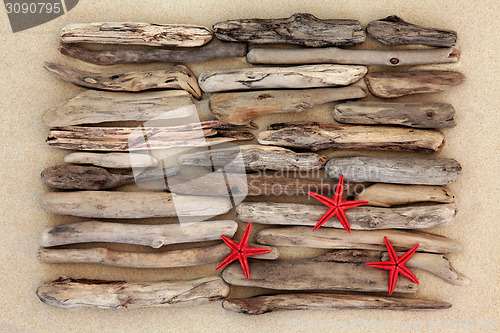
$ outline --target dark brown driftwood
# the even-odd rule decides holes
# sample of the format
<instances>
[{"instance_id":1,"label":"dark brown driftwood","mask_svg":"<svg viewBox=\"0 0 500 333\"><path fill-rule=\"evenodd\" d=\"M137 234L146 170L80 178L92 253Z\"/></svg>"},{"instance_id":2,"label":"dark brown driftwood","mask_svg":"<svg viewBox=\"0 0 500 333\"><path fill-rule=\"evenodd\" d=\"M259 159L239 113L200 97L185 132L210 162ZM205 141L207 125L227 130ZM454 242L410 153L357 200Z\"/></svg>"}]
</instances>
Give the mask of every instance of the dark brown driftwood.
<instances>
[{"instance_id":1,"label":"dark brown driftwood","mask_svg":"<svg viewBox=\"0 0 500 333\"><path fill-rule=\"evenodd\" d=\"M258 44L279 43L296 44L306 46L317 47L347 45L362 44L365 39L365 34L359 22L354 20L336 19L319 19L310 14L302 13L296 13L289 18L277 19L255 19L233 20L218 23L213 26L213 30L216 37L221 40L230 41L237 41Z\"/></svg>"},{"instance_id":2,"label":"dark brown driftwood","mask_svg":"<svg viewBox=\"0 0 500 333\"><path fill-rule=\"evenodd\" d=\"M386 150L406 151L433 152L438 151L443 144L444 136L439 131L382 126L354 126L336 125L306 122L299 123L278 123L270 125L267 131L260 132L257 138L260 144L282 146L292 148L308 149L314 151L333 148L338 149Z\"/></svg>"},{"instance_id":3,"label":"dark brown driftwood","mask_svg":"<svg viewBox=\"0 0 500 333\"><path fill-rule=\"evenodd\" d=\"M365 76L365 82L372 94L382 98L392 98L406 95L424 93L435 93L444 91L450 88L461 84L465 79L464 75L458 72L437 70L418 70L416 71L394 72L380 72L370 73Z\"/></svg>"},{"instance_id":4,"label":"dark brown driftwood","mask_svg":"<svg viewBox=\"0 0 500 333\"><path fill-rule=\"evenodd\" d=\"M371 37L386 45L423 45L441 47L450 47L455 45L457 38L457 34L455 31L440 29L423 27L406 22L397 16L389 16L383 19L373 21L368 24L366 28L367 34Z\"/></svg>"}]
</instances>

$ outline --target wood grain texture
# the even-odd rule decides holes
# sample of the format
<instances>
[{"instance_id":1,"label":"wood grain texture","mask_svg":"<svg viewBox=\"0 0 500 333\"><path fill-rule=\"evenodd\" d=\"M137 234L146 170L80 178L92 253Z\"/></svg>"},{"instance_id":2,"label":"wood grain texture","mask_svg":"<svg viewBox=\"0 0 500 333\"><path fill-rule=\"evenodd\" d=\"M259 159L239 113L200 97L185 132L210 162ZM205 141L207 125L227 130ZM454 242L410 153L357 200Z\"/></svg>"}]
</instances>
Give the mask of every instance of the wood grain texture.
<instances>
[{"instance_id":1,"label":"wood grain texture","mask_svg":"<svg viewBox=\"0 0 500 333\"><path fill-rule=\"evenodd\" d=\"M461 84L465 79L464 75L458 72L437 70L414 70L416 71L394 72L378 72L370 73L365 76L365 82L371 93L376 96L383 98L394 98L412 94L427 93L438 93Z\"/></svg>"},{"instance_id":2,"label":"wood grain texture","mask_svg":"<svg viewBox=\"0 0 500 333\"><path fill-rule=\"evenodd\" d=\"M444 143L444 135L438 131L418 129L412 129L384 126L355 126L337 125L308 122L298 123L278 123L270 125L267 131L260 132L257 137L258 142L263 145L272 145L316 151L326 149L348 149L371 150L416 151L430 153L438 151Z\"/></svg>"},{"instance_id":3,"label":"wood grain texture","mask_svg":"<svg viewBox=\"0 0 500 333\"><path fill-rule=\"evenodd\" d=\"M454 197L450 190L442 186L418 185L404 185L377 183L363 189L363 191L354 195L355 200L369 201L370 206L388 207L426 202L449 203L454 202Z\"/></svg>"},{"instance_id":4,"label":"wood grain texture","mask_svg":"<svg viewBox=\"0 0 500 333\"><path fill-rule=\"evenodd\" d=\"M255 67L240 69L224 69L205 72L200 75L198 79L201 89L206 92L214 92L238 90L274 89L279 88L289 89L309 88L350 85L364 77L367 72L366 66L352 65L342 65L324 64L322 65L313 65L289 67Z\"/></svg>"},{"instance_id":5,"label":"wood grain texture","mask_svg":"<svg viewBox=\"0 0 500 333\"><path fill-rule=\"evenodd\" d=\"M213 37L211 31L204 27L193 25L171 24L159 24L136 22L96 22L92 23L83 23L69 24L62 29L60 34L63 42L68 43L85 43L135 45L187 47L194 47L201 46L209 42Z\"/></svg>"},{"instance_id":6,"label":"wood grain texture","mask_svg":"<svg viewBox=\"0 0 500 333\"><path fill-rule=\"evenodd\" d=\"M356 182L373 182L403 184L428 185L445 185L457 181L461 172L461 166L456 160L443 158L439 159L409 158L380 158L356 156L354 157L346 157L332 158L325 166L325 171L330 178L338 179L340 175L344 175L345 180Z\"/></svg>"},{"instance_id":7,"label":"wood grain texture","mask_svg":"<svg viewBox=\"0 0 500 333\"><path fill-rule=\"evenodd\" d=\"M190 306L197 305L219 300L226 297L229 293L229 286L219 277L215 276L183 281L136 282L75 279L62 277L55 281L43 284L35 291L41 301L50 305L66 308L83 307L92 307L112 309L123 308Z\"/></svg>"},{"instance_id":8,"label":"wood grain texture","mask_svg":"<svg viewBox=\"0 0 500 333\"><path fill-rule=\"evenodd\" d=\"M80 152L75 152L69 154L64 157L64 162L68 163L86 165L90 165L108 168L129 169L133 167L138 168L154 167L158 166L158 160L149 154L135 153L102 153Z\"/></svg>"},{"instance_id":9,"label":"wood grain texture","mask_svg":"<svg viewBox=\"0 0 500 333\"><path fill-rule=\"evenodd\" d=\"M376 102L348 102L335 105L333 112L333 117L337 122L351 124L378 125L396 125L419 128L450 128L455 126L455 121L454 117L455 111L452 105L447 103L424 102L414 103L398 103Z\"/></svg>"},{"instance_id":10,"label":"wood grain texture","mask_svg":"<svg viewBox=\"0 0 500 333\"><path fill-rule=\"evenodd\" d=\"M216 23L213 27L214 34L218 39L228 41L236 41L257 44L281 43L302 45L312 47L318 47L362 44L365 39L365 34L359 22L354 20L338 19L319 19L311 14L303 13L297 13L288 18L276 19L253 19L233 20Z\"/></svg>"}]
</instances>

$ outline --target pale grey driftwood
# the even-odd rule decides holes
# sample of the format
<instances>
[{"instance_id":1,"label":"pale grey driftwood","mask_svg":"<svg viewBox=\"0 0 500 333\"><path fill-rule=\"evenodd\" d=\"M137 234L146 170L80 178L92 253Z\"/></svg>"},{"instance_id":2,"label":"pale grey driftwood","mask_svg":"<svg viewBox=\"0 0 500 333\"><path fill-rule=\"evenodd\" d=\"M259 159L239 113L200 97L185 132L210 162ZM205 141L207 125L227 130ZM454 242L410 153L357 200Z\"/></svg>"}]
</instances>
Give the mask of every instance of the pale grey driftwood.
<instances>
[{"instance_id":1,"label":"pale grey driftwood","mask_svg":"<svg viewBox=\"0 0 500 333\"><path fill-rule=\"evenodd\" d=\"M133 153L102 153L80 152L75 152L69 154L64 157L64 162L74 164L91 165L108 168L119 168L123 169L138 168L155 167L159 165L157 159L149 154Z\"/></svg>"}]
</instances>

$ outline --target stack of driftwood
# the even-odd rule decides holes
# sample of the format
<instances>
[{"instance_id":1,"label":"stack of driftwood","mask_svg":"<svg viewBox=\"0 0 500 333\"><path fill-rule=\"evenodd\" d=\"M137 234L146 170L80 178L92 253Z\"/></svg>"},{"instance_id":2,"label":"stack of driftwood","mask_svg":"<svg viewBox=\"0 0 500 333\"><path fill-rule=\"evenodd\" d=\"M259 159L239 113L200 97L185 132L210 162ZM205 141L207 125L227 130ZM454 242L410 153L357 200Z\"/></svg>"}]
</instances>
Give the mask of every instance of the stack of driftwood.
<instances>
[{"instance_id":1,"label":"stack of driftwood","mask_svg":"<svg viewBox=\"0 0 500 333\"><path fill-rule=\"evenodd\" d=\"M319 19L309 14L296 14L286 19L233 20L214 24L212 31L200 26L138 23L89 23L69 25L62 30L61 54L99 65L157 62L180 63L201 62L216 58L245 56L249 64L280 65L204 72L198 78L183 64L164 69L121 73L83 71L55 63L47 63L45 68L56 77L90 89L44 112L43 120L50 128L47 145L72 151L61 164L42 171L42 183L57 190L44 193L41 205L50 213L83 217L93 220L50 227L41 236L40 260L47 263L92 263L135 268L164 268L193 266L222 261L232 250L223 244L152 253L116 251L105 247L77 249L66 246L79 243L125 243L159 248L165 245L220 240L221 234L232 238L244 222L285 226L262 229L254 236L255 247L269 247L271 251L250 259L250 279L246 279L237 261L216 276L186 281L138 282L98 281L64 278L39 286L37 293L42 302L64 307L93 306L108 308L196 304L223 299L224 308L245 313L258 314L275 310L350 308L408 309L440 309L452 306L445 302L372 294L388 292L388 273L364 265L387 257L383 240L386 235L398 251L421 245L406 266L425 270L454 285L467 285L470 280L454 270L444 254L462 252L461 245L450 239L419 230L448 225L457 213L453 195L444 185L457 181L461 168L457 160L432 157L375 157L367 156L331 157L329 149L404 151L435 154L444 144L444 134L435 129L454 127L454 109L451 104L430 102L395 102L386 99L413 94L441 92L463 82L462 73L440 70L368 71L367 65L394 66L457 62L456 32L413 25L393 16L369 23L365 31L356 20ZM304 196L309 191L333 195L338 177L345 176L347 195L370 204L346 211L353 232L347 233L335 217L316 230L311 229L326 211L323 205L279 201L279 196ZM254 119L268 114L301 112L333 101L332 123L294 122L271 124L267 130L259 130ZM232 209L232 201L224 194L228 192L257 198L236 205L237 220L212 220L189 224L133 224L119 219L160 217L197 218L221 216ZM165 114L196 108L193 98L201 100L203 91L215 120L180 125L166 121ZM327 249L324 255L305 259L278 259L278 248L291 246ZM231 285L275 289L281 293L247 298L227 298ZM173 165L165 166L150 150L210 146L204 150L180 154ZM374 50L346 47L362 44L367 35L386 45L422 45L432 47ZM123 185L166 179L164 191L114 191ZM193 168L224 168L226 180L220 183L217 172L191 179L182 170ZM395 292L414 293L418 286L406 278L399 278ZM243 170L227 169L236 154L242 158ZM81 44L120 44L116 49L89 48ZM373 96L385 99L361 101L369 93L358 84L362 78ZM225 149L224 143L241 141L251 143ZM324 171L324 180L306 175ZM241 171L245 172L228 185L226 181ZM260 48L255 44L277 44L282 46ZM185 200L181 210L175 203L175 198ZM148 125L136 131L136 126L146 121ZM113 223L92 219L118 219ZM290 172L298 172L300 177L289 177ZM355 293L334 293L330 291L350 291Z\"/></svg>"}]
</instances>

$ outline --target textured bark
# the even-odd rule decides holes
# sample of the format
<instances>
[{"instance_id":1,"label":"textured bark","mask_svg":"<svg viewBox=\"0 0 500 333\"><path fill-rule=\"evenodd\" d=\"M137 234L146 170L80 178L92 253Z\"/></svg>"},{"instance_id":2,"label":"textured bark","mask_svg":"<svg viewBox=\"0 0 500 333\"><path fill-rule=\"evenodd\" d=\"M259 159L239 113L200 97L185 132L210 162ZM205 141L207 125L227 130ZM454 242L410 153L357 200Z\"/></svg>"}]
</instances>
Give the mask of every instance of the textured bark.
<instances>
[{"instance_id":1,"label":"textured bark","mask_svg":"<svg viewBox=\"0 0 500 333\"><path fill-rule=\"evenodd\" d=\"M393 310L407 311L412 310L428 310L447 309L453 306L449 303L445 302L413 298L391 297L364 295L354 294L350 295L342 294L308 293L300 293L298 294L280 294L274 295L256 296L248 298L232 298L224 299L222 303L223 308L232 311L246 314L255 315L276 311L307 310L313 310L364 309Z\"/></svg>"},{"instance_id":2,"label":"textured bark","mask_svg":"<svg viewBox=\"0 0 500 333\"><path fill-rule=\"evenodd\" d=\"M340 175L344 175L345 180L356 182L374 182L404 184L429 185L445 185L457 181L460 175L461 167L459 163L453 159L395 158L386 158L364 157L341 157L332 159L325 165L325 171L330 178L338 179Z\"/></svg>"},{"instance_id":3,"label":"textured bark","mask_svg":"<svg viewBox=\"0 0 500 333\"><path fill-rule=\"evenodd\" d=\"M68 154L64 158L64 162L76 164L91 165L108 168L119 168L124 169L137 168L154 167L158 166L158 160L149 154L133 153L101 153L77 152Z\"/></svg>"},{"instance_id":4,"label":"textured bark","mask_svg":"<svg viewBox=\"0 0 500 333\"><path fill-rule=\"evenodd\" d=\"M373 95L383 98L393 98L412 94L427 93L434 93L441 92L461 84L465 79L464 75L458 72L437 70L422 70L418 71L392 72L381 72L369 73L365 78L365 83Z\"/></svg>"},{"instance_id":5,"label":"textured bark","mask_svg":"<svg viewBox=\"0 0 500 333\"><path fill-rule=\"evenodd\" d=\"M274 90L250 92L232 93L221 93L215 94L210 97L210 109L213 115L218 119L225 122L236 125L243 125L257 128L257 126L251 121L261 116L277 113L301 112L322 104L334 101L352 99L362 98L366 96L366 92L361 88L356 86L351 87L335 88L322 88L306 90Z\"/></svg>"},{"instance_id":6,"label":"textured bark","mask_svg":"<svg viewBox=\"0 0 500 333\"><path fill-rule=\"evenodd\" d=\"M245 56L247 52L247 44L218 42L217 40L213 40L212 42L204 46L185 50L153 49L142 50L138 49L120 49L92 50L72 44L63 44L59 47L59 51L63 54L80 60L99 65L132 64L158 62L187 63L198 62L202 62L218 58L237 57L241 57Z\"/></svg>"},{"instance_id":7,"label":"textured bark","mask_svg":"<svg viewBox=\"0 0 500 333\"><path fill-rule=\"evenodd\" d=\"M183 224L168 224L150 225L123 223L116 223L96 221L90 221L58 225L53 227L46 228L42 233L40 239L40 245L44 247L50 247L70 244L94 242L115 243L131 244L149 246L153 248L159 248L166 245L183 243L219 240L222 234L232 239L237 230L238 224L232 220L220 220L218 221L202 221L197 223Z\"/></svg>"},{"instance_id":8,"label":"textured bark","mask_svg":"<svg viewBox=\"0 0 500 333\"><path fill-rule=\"evenodd\" d=\"M422 252L443 253L457 253L463 250L462 245L455 241L442 236L418 231L392 230L372 230L366 231L354 230L349 233L342 229L328 228L321 228L314 231L311 227L284 227L286 228L268 229L264 229L258 232L254 240L259 244L275 246L296 246L316 248L335 249L358 249L377 250L382 251L386 250L384 242L384 236L388 237L392 244L396 250L407 250L411 248L416 244L420 244L418 250Z\"/></svg>"},{"instance_id":9,"label":"textured bark","mask_svg":"<svg viewBox=\"0 0 500 333\"><path fill-rule=\"evenodd\" d=\"M326 149L392 150L399 151L414 151L430 153L438 151L444 142L444 135L438 131L381 126L377 127L369 126L354 126L336 125L306 122L299 123L279 123L270 125L267 131L260 132L257 137L259 144L281 146L292 148L307 149L314 151Z\"/></svg>"},{"instance_id":10,"label":"textured bark","mask_svg":"<svg viewBox=\"0 0 500 333\"><path fill-rule=\"evenodd\" d=\"M42 118L45 124L50 127L60 127L74 125L119 121L146 121L155 122L154 118L168 115L168 112L173 112L182 113L185 118L197 111L190 94L181 90L135 93L87 90L64 102L56 106L45 111ZM168 121L159 119L157 122ZM178 118L183 117L180 114Z\"/></svg>"},{"instance_id":11,"label":"textured bark","mask_svg":"<svg viewBox=\"0 0 500 333\"><path fill-rule=\"evenodd\" d=\"M378 183L365 188L362 192L355 194L355 200L369 201L369 206L374 206L387 207L425 202L429 202L450 203L454 201L454 197L449 189L441 186L415 185L401 185Z\"/></svg>"},{"instance_id":12,"label":"textured bark","mask_svg":"<svg viewBox=\"0 0 500 333\"><path fill-rule=\"evenodd\" d=\"M180 199L183 205L174 205L173 198L175 194L152 192L124 192L102 191L77 191L73 192L47 192L42 195L41 205L47 212L62 215L69 215L92 218L137 218L160 217L186 217L215 216L227 213L232 207L230 201L224 197L178 196L176 200Z\"/></svg>"},{"instance_id":13,"label":"textured bark","mask_svg":"<svg viewBox=\"0 0 500 333\"><path fill-rule=\"evenodd\" d=\"M363 206L347 210L346 213L350 226L354 230L397 229L413 229L432 228L442 226L451 222L456 214L456 205L453 204L431 205L401 207L393 208L383 208ZM237 206L238 221L266 224L289 225L298 225L315 226L320 218L324 215L327 209L322 205L316 205L285 203L259 202L242 202ZM337 218L332 218L321 227L330 227L343 229L342 225Z\"/></svg>"},{"instance_id":14,"label":"textured bark","mask_svg":"<svg viewBox=\"0 0 500 333\"><path fill-rule=\"evenodd\" d=\"M225 298L229 293L229 286L219 277L215 276L183 281L137 282L92 280L62 277L55 281L44 284L37 289L36 294L42 302L52 305L65 308L81 307L82 306L113 309L120 308L163 307L197 305Z\"/></svg>"},{"instance_id":15,"label":"textured bark","mask_svg":"<svg viewBox=\"0 0 500 333\"><path fill-rule=\"evenodd\" d=\"M85 23L71 24L64 27L61 31L61 38L64 43L85 43L135 45L189 47L195 47L203 45L209 42L213 37L211 31L204 27L192 25L170 24L156 24L136 22L98 22L94 23Z\"/></svg>"},{"instance_id":16,"label":"textured bark","mask_svg":"<svg viewBox=\"0 0 500 333\"><path fill-rule=\"evenodd\" d=\"M321 20L310 14L302 13L297 13L288 18L276 19L254 19L232 20L218 23L213 26L213 30L216 37L221 40L230 41L236 41L257 44L282 43L291 44L295 44L312 47L318 47L362 44L365 39L365 34L359 22L355 20L337 19L331 19Z\"/></svg>"},{"instance_id":17,"label":"textured bark","mask_svg":"<svg viewBox=\"0 0 500 333\"><path fill-rule=\"evenodd\" d=\"M449 47L455 45L457 38L457 34L455 31L440 29L423 27L406 22L397 16L390 16L383 19L373 21L368 24L366 28L367 34L371 37L384 44L389 45L423 45L441 47Z\"/></svg>"},{"instance_id":18,"label":"textured bark","mask_svg":"<svg viewBox=\"0 0 500 333\"><path fill-rule=\"evenodd\" d=\"M451 104L443 103L426 102L414 103L396 103L374 102L346 102L348 103L337 104L334 109L333 114L335 120L341 123L375 125L399 125L420 128L449 128L455 126L454 114L455 110Z\"/></svg>"},{"instance_id":19,"label":"textured bark","mask_svg":"<svg viewBox=\"0 0 500 333\"><path fill-rule=\"evenodd\" d=\"M206 92L214 92L236 90L245 90L268 89L284 88L288 89L309 88L349 85L363 78L367 72L366 66L350 65L339 65L327 64L325 65L315 65L288 67L255 67L239 69L225 69L207 72L202 73L198 78L201 89Z\"/></svg>"},{"instance_id":20,"label":"textured bark","mask_svg":"<svg viewBox=\"0 0 500 333\"><path fill-rule=\"evenodd\" d=\"M442 49L410 50L376 50L344 49L333 47L331 48L309 49L285 49L255 48L250 50L247 55L247 62L254 64L292 65L309 64L325 64L329 63L340 64L375 65L394 66L417 65L440 63L452 63L458 61L458 51L451 48Z\"/></svg>"},{"instance_id":21,"label":"textured bark","mask_svg":"<svg viewBox=\"0 0 500 333\"><path fill-rule=\"evenodd\" d=\"M140 71L120 73L99 73L84 71L54 63L46 62L44 66L46 70L57 78L80 86L97 89L116 91L126 91L135 92L153 89L177 89L184 90L192 94L196 98L201 99L201 92L195 75L185 66L181 65L173 66L169 69L154 70L148 71Z\"/></svg>"}]
</instances>

